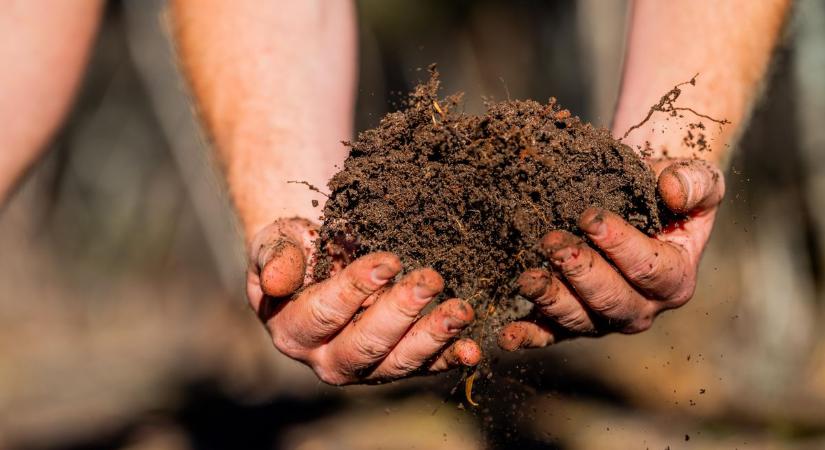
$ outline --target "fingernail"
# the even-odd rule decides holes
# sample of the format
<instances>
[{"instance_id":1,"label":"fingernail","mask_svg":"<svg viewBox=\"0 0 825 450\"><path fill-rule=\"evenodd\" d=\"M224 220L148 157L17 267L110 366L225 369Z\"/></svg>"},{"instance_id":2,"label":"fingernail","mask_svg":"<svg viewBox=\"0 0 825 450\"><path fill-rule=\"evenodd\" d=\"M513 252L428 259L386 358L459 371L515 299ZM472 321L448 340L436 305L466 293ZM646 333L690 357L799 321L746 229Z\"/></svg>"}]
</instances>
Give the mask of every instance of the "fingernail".
<instances>
[{"instance_id":1,"label":"fingernail","mask_svg":"<svg viewBox=\"0 0 825 450\"><path fill-rule=\"evenodd\" d=\"M302 286L306 272L306 264L304 252L295 244L285 240L280 240L273 245L263 249L262 253L266 254L264 261L260 266L260 281L262 290L268 295L277 298L288 296L295 292Z\"/></svg>"},{"instance_id":2,"label":"fingernail","mask_svg":"<svg viewBox=\"0 0 825 450\"><path fill-rule=\"evenodd\" d=\"M566 262L577 254L576 248L571 247L564 247L553 252L550 256L551 261L556 264L562 264Z\"/></svg>"},{"instance_id":3,"label":"fingernail","mask_svg":"<svg viewBox=\"0 0 825 450\"><path fill-rule=\"evenodd\" d=\"M537 273L533 271L526 271L518 278L519 294L529 299L533 299L539 297L546 291L549 280L549 275L545 272Z\"/></svg>"},{"instance_id":4,"label":"fingernail","mask_svg":"<svg viewBox=\"0 0 825 450\"><path fill-rule=\"evenodd\" d=\"M270 260L277 254L282 254L288 246L295 246L290 240L282 237L273 242L268 242L261 245L257 254L258 259L257 263L259 269L263 269Z\"/></svg>"},{"instance_id":5,"label":"fingernail","mask_svg":"<svg viewBox=\"0 0 825 450\"><path fill-rule=\"evenodd\" d=\"M453 332L458 331L462 329L466 326L467 322L458 318L454 317L448 317L444 319L444 325L448 332Z\"/></svg>"},{"instance_id":6,"label":"fingernail","mask_svg":"<svg viewBox=\"0 0 825 450\"><path fill-rule=\"evenodd\" d=\"M558 231L547 233L540 243L540 250L545 257L550 258L556 253L561 250L568 247L574 247L578 245L582 242L581 238L568 232Z\"/></svg>"},{"instance_id":7,"label":"fingernail","mask_svg":"<svg viewBox=\"0 0 825 450\"><path fill-rule=\"evenodd\" d=\"M429 287L421 284L417 284L413 289L413 295L418 299L422 301L429 301L435 295L436 291Z\"/></svg>"},{"instance_id":8,"label":"fingernail","mask_svg":"<svg viewBox=\"0 0 825 450\"><path fill-rule=\"evenodd\" d=\"M373 281L378 284L382 284L387 282L393 278L396 274L396 272L393 268L385 264L381 264L373 269L372 274Z\"/></svg>"},{"instance_id":9,"label":"fingernail","mask_svg":"<svg viewBox=\"0 0 825 450\"><path fill-rule=\"evenodd\" d=\"M479 348L474 343L472 340L467 339L456 342L456 355L463 366L476 366L480 360Z\"/></svg>"},{"instance_id":10,"label":"fingernail","mask_svg":"<svg viewBox=\"0 0 825 450\"><path fill-rule=\"evenodd\" d=\"M678 180L682 187L684 194L685 202L684 209L691 209L695 201L693 194L693 183L691 183L688 176L684 171L691 170L686 168L682 168L675 171L675 174Z\"/></svg>"},{"instance_id":11,"label":"fingernail","mask_svg":"<svg viewBox=\"0 0 825 450\"><path fill-rule=\"evenodd\" d=\"M515 331L511 330L505 330L498 336L498 343L500 347L506 351L514 351L519 349L522 344L523 340L523 336L519 336Z\"/></svg>"},{"instance_id":12,"label":"fingernail","mask_svg":"<svg viewBox=\"0 0 825 450\"><path fill-rule=\"evenodd\" d=\"M592 236L599 236L605 233L606 227L604 223L604 210L599 208L589 208L583 215L583 220L580 226L585 232Z\"/></svg>"}]
</instances>

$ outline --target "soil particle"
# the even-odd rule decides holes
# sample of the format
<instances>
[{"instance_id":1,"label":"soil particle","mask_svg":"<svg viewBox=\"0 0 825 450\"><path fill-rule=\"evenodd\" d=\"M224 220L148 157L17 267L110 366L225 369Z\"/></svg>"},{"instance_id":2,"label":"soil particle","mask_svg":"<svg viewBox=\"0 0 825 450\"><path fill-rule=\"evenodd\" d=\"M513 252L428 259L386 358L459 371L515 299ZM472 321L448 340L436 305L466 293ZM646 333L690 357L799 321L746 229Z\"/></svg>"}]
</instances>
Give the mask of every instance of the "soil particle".
<instances>
[{"instance_id":1,"label":"soil particle","mask_svg":"<svg viewBox=\"0 0 825 450\"><path fill-rule=\"evenodd\" d=\"M585 123L551 99L545 105L529 99L487 103L487 112L479 116L460 112L460 95L438 98L439 78L433 67L430 80L411 92L404 109L385 116L377 127L360 133L356 142L347 143L351 151L343 167L328 184L331 193L324 209L324 221L317 243L321 257L315 267L316 279L327 278L333 257L344 257L348 259L377 251L392 251L402 259L406 270L429 266L438 271L445 279L445 298L457 296L474 303L480 319L488 318L495 311L509 308L516 292L514 280L527 268L546 266L537 246L544 234L558 228L582 235L577 224L582 211L594 205L621 215L639 229L651 235L662 228L654 175L634 150L614 139L608 131Z\"/></svg>"}]
</instances>

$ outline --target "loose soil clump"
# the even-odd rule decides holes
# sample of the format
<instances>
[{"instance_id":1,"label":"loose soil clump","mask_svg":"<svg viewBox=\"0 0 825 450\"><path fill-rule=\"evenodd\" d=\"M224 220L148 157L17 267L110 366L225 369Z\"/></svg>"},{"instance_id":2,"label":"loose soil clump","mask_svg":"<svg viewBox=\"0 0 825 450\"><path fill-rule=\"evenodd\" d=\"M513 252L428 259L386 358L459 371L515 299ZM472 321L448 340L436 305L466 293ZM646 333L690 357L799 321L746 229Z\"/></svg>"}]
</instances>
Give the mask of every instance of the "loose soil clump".
<instances>
[{"instance_id":1,"label":"loose soil clump","mask_svg":"<svg viewBox=\"0 0 825 450\"><path fill-rule=\"evenodd\" d=\"M536 247L542 236L552 229L562 229L581 234L576 222L584 209L597 205L620 215L645 233L653 234L662 228L654 174L632 149L613 138L608 131L585 123L551 99L545 105L528 99L488 103L484 115L471 115L460 112L460 95L438 98L439 81L437 72L431 67L431 78L408 96L405 109L386 115L377 127L359 134L343 167L328 183L331 193L323 212L323 224L317 244L320 256L314 269L317 280L327 278L333 258L343 258L345 262L374 251L392 251L400 257L406 270L430 266L445 278L445 297L462 297L475 305L479 318L488 319L492 310L507 311L516 295L515 280L524 269L546 265Z\"/></svg>"}]
</instances>

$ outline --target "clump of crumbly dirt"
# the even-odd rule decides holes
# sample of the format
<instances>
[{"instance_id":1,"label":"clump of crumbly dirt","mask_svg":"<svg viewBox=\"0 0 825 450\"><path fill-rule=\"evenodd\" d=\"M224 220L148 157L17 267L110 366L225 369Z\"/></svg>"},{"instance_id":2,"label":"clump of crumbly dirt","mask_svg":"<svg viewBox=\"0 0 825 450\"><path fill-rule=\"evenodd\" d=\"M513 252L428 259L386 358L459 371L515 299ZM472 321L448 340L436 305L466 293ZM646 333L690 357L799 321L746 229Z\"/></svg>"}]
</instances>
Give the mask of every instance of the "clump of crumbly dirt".
<instances>
[{"instance_id":1,"label":"clump of crumbly dirt","mask_svg":"<svg viewBox=\"0 0 825 450\"><path fill-rule=\"evenodd\" d=\"M331 258L354 258L375 251L392 251L400 257L407 270L429 265L445 277L445 295L464 298L486 313L515 296L514 281L524 269L545 264L536 247L541 237L553 228L579 233L576 220L587 207L598 206L621 215L640 230L652 234L661 228L654 175L636 153L612 137L608 131L583 122L551 99L547 104L519 100L487 103L488 112L479 116L459 113L460 95L438 98L439 78L434 68L428 82L417 87L407 100L405 109L386 115L377 127L359 134L342 169L329 181L330 197L326 204L318 243L320 257L314 273L318 280L328 276Z\"/></svg>"}]
</instances>

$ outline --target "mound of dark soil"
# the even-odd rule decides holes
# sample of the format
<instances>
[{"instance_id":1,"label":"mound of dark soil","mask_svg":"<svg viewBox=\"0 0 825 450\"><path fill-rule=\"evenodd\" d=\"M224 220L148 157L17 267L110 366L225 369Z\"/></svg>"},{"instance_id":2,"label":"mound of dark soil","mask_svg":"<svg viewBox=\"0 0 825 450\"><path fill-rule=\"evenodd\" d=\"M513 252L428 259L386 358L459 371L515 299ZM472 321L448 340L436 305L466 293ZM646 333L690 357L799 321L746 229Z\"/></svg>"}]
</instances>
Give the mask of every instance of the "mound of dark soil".
<instances>
[{"instance_id":1,"label":"mound of dark soil","mask_svg":"<svg viewBox=\"0 0 825 450\"><path fill-rule=\"evenodd\" d=\"M489 103L487 113L478 117L459 112L460 94L443 99L438 98L439 77L433 68L431 79L408 96L406 109L385 116L377 128L360 133L342 170L329 181L331 195L326 205L318 246L322 255L353 253L352 258L383 249L399 256L407 269L431 266L445 278L446 295L469 299L478 308L487 309L487 302L514 298L514 281L524 269L545 264L535 246L543 235L552 229L564 229L578 234L577 219L588 206L596 205L619 214L645 233L653 233L661 228L655 180L645 163L627 146L612 138L608 131L583 122L551 99L546 105L530 100ZM323 256L316 267L316 277L322 279L329 274L329 256Z\"/></svg>"}]
</instances>

